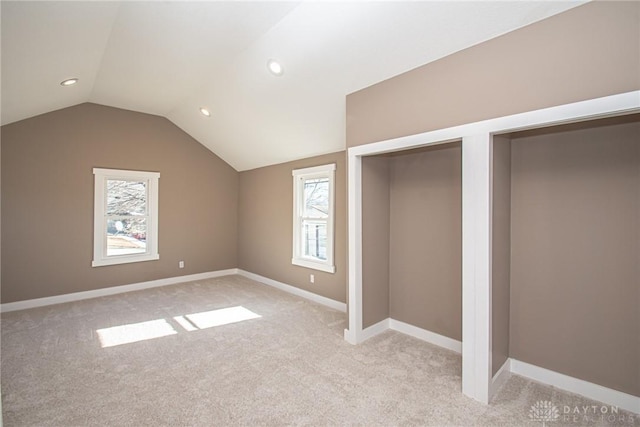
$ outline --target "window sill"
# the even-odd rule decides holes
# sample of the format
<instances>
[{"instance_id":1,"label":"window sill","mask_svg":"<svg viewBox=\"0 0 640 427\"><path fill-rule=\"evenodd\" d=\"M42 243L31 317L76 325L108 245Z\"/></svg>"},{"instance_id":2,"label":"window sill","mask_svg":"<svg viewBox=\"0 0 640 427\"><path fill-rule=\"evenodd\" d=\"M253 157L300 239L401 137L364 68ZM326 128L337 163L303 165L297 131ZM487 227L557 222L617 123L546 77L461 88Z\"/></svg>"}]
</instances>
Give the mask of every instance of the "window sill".
<instances>
[{"instance_id":1,"label":"window sill","mask_svg":"<svg viewBox=\"0 0 640 427\"><path fill-rule=\"evenodd\" d=\"M122 264L140 262L158 260L159 258L159 254L150 254L152 255L129 256L115 257L115 256L107 259L97 260L92 260L92 267L96 267Z\"/></svg>"},{"instance_id":2,"label":"window sill","mask_svg":"<svg viewBox=\"0 0 640 427\"><path fill-rule=\"evenodd\" d=\"M292 264L312 269L326 272L331 273L335 273L335 266L333 265L324 264L303 259L296 259L292 259Z\"/></svg>"}]
</instances>

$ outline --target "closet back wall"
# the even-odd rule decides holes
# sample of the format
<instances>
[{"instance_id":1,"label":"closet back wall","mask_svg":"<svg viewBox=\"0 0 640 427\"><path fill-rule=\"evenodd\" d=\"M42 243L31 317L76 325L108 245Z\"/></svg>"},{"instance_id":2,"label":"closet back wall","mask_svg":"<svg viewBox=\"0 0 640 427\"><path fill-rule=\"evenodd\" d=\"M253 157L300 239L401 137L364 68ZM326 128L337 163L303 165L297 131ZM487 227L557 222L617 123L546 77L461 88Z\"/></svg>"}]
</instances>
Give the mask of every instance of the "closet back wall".
<instances>
[{"instance_id":1,"label":"closet back wall","mask_svg":"<svg viewBox=\"0 0 640 427\"><path fill-rule=\"evenodd\" d=\"M390 157L390 210L389 313L391 318L458 340L462 340L462 280L461 149L460 143L449 143Z\"/></svg>"},{"instance_id":2,"label":"closet back wall","mask_svg":"<svg viewBox=\"0 0 640 427\"><path fill-rule=\"evenodd\" d=\"M511 255L510 356L516 359L634 395L640 396L640 123L636 122L522 137L512 140Z\"/></svg>"}]
</instances>

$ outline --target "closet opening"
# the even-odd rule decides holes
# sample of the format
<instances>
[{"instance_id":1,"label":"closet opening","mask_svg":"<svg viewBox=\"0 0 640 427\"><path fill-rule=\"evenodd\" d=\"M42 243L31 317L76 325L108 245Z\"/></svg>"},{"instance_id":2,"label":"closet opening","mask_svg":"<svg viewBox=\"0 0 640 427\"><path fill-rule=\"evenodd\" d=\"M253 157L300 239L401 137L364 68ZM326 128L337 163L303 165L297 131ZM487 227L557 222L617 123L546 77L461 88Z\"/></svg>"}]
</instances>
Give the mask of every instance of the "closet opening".
<instances>
[{"instance_id":1,"label":"closet opening","mask_svg":"<svg viewBox=\"0 0 640 427\"><path fill-rule=\"evenodd\" d=\"M494 135L493 139L491 343L491 372L495 379L503 367L526 376L536 368L546 369L633 396L640 396L640 224L640 113Z\"/></svg>"},{"instance_id":2,"label":"closet opening","mask_svg":"<svg viewBox=\"0 0 640 427\"><path fill-rule=\"evenodd\" d=\"M462 160L461 140L412 149L362 157L362 326L366 334L367 328L375 329L381 326L409 334L461 354L462 326Z\"/></svg>"}]
</instances>

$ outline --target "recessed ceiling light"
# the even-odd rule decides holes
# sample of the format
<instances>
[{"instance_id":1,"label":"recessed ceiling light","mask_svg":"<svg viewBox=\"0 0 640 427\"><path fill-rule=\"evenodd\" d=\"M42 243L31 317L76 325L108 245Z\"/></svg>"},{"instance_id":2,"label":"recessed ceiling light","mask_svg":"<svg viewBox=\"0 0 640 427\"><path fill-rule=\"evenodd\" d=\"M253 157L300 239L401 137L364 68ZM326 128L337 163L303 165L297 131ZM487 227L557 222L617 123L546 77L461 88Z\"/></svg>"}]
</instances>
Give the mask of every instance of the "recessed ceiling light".
<instances>
[{"instance_id":1,"label":"recessed ceiling light","mask_svg":"<svg viewBox=\"0 0 640 427\"><path fill-rule=\"evenodd\" d=\"M273 74L277 76L281 76L283 74L284 70L282 65L278 62L276 60L270 59L267 64L269 71Z\"/></svg>"},{"instance_id":2,"label":"recessed ceiling light","mask_svg":"<svg viewBox=\"0 0 640 427\"><path fill-rule=\"evenodd\" d=\"M199 109L202 115L207 116L205 117L210 117L211 115L211 114L208 109L204 108L205 107L200 107L200 109Z\"/></svg>"},{"instance_id":3,"label":"recessed ceiling light","mask_svg":"<svg viewBox=\"0 0 640 427\"><path fill-rule=\"evenodd\" d=\"M77 78L69 78L71 79L67 79L61 82L60 85L65 86L71 86L77 83L79 79Z\"/></svg>"}]
</instances>

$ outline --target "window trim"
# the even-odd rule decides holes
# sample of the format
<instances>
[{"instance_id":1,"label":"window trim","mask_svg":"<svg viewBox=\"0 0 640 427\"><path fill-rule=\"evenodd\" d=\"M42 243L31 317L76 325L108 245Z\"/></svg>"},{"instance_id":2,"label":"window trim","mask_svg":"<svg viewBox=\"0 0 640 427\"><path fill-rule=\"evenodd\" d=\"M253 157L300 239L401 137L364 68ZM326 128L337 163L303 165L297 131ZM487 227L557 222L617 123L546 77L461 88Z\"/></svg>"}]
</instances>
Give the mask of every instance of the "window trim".
<instances>
[{"instance_id":1,"label":"window trim","mask_svg":"<svg viewBox=\"0 0 640 427\"><path fill-rule=\"evenodd\" d=\"M94 180L94 241L92 267L114 265L155 260L159 260L158 245L158 183L161 173L155 172L93 168ZM146 252L138 254L116 255L107 256L106 221L106 188L107 180L147 180L147 213L148 217L146 241Z\"/></svg>"},{"instance_id":2,"label":"window trim","mask_svg":"<svg viewBox=\"0 0 640 427\"><path fill-rule=\"evenodd\" d=\"M293 249L292 264L313 269L331 273L335 273L334 251L335 195L335 177L336 163L300 169L292 170L293 182ZM303 184L305 180L315 178L328 178L329 182L329 214L327 220L327 259L323 261L316 258L304 256L303 253L302 213L304 209L304 188Z\"/></svg>"}]
</instances>

